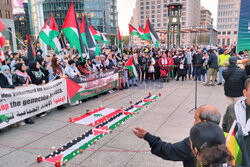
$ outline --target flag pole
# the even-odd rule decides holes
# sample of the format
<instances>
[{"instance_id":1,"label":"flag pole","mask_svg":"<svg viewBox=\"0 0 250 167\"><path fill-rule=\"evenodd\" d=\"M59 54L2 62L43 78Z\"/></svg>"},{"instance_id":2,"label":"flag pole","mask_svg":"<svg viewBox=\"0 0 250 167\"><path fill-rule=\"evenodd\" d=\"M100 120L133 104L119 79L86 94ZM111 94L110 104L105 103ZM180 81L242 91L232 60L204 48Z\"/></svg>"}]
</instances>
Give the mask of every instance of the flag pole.
<instances>
[{"instance_id":1,"label":"flag pole","mask_svg":"<svg viewBox=\"0 0 250 167\"><path fill-rule=\"evenodd\" d=\"M55 54L56 50L55 50L60 39L61 38L62 30L61 30L60 34L58 36L58 40L55 44L54 53L52 54Z\"/></svg>"},{"instance_id":2,"label":"flag pole","mask_svg":"<svg viewBox=\"0 0 250 167\"><path fill-rule=\"evenodd\" d=\"M5 29L10 32L13 36L15 36L18 41L27 49L27 46L15 35L14 35L12 31L10 31L6 26Z\"/></svg>"}]
</instances>

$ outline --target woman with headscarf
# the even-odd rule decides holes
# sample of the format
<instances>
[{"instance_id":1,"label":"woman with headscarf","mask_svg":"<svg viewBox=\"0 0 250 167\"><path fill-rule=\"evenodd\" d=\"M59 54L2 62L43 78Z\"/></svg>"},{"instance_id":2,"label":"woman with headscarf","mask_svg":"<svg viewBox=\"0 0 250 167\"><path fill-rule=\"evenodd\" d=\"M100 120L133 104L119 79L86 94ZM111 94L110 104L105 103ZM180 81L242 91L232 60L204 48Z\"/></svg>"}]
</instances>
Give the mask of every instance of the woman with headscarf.
<instances>
[{"instance_id":1,"label":"woman with headscarf","mask_svg":"<svg viewBox=\"0 0 250 167\"><path fill-rule=\"evenodd\" d=\"M0 76L0 87L3 88L14 88L14 86L12 82L10 70L9 66L5 65L3 65L1 69Z\"/></svg>"},{"instance_id":2,"label":"woman with headscarf","mask_svg":"<svg viewBox=\"0 0 250 167\"><path fill-rule=\"evenodd\" d=\"M91 59L88 59L87 62L88 68L91 74L95 73L97 71L96 66L92 63Z\"/></svg>"},{"instance_id":3,"label":"woman with headscarf","mask_svg":"<svg viewBox=\"0 0 250 167\"><path fill-rule=\"evenodd\" d=\"M53 57L52 60L52 64L49 70L49 81L51 81L62 78L66 78L66 77L65 73L63 69L60 65L60 59L57 57Z\"/></svg>"},{"instance_id":4,"label":"woman with headscarf","mask_svg":"<svg viewBox=\"0 0 250 167\"><path fill-rule=\"evenodd\" d=\"M39 62L35 61L33 62L29 65L30 69L27 72L30 77L33 84L37 85L44 84L46 83L46 79L45 75L41 70Z\"/></svg>"},{"instance_id":5,"label":"woman with headscarf","mask_svg":"<svg viewBox=\"0 0 250 167\"><path fill-rule=\"evenodd\" d=\"M27 86L29 86L27 85L32 83L30 76L27 74L26 69L26 65L23 63L19 63L15 65L15 69L16 69L15 73L12 78L13 84L13 85L18 86L23 86L23 85Z\"/></svg>"},{"instance_id":6,"label":"woman with headscarf","mask_svg":"<svg viewBox=\"0 0 250 167\"><path fill-rule=\"evenodd\" d=\"M51 66L46 63L44 58L40 57L41 58L37 58L36 61L39 62L41 71L44 73L46 80L46 84L48 81L49 71L48 71L50 67Z\"/></svg>"}]
</instances>

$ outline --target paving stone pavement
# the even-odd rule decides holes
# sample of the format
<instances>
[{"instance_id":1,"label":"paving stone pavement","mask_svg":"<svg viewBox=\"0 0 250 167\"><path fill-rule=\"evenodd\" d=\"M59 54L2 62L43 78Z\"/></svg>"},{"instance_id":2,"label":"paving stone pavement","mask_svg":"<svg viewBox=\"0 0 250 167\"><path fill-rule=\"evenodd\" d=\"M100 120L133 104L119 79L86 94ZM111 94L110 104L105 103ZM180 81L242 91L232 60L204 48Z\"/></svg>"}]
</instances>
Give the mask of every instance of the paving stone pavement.
<instances>
[{"instance_id":1,"label":"paving stone pavement","mask_svg":"<svg viewBox=\"0 0 250 167\"><path fill-rule=\"evenodd\" d=\"M95 109L101 106L106 107L115 108L126 107L130 106L129 101L135 102L147 96L149 92L156 96L161 92L161 96L147 108L143 109L139 114L131 118L121 126L114 130L114 132L106 136L88 149L100 150L98 151L87 151L77 156L67 163L66 167L115 167L119 166L130 167L181 167L183 163L166 161L153 155L149 152L105 152L101 150L151 150L147 142L134 136L131 130L136 126L142 127L151 133L160 137L165 141L170 142L176 142L181 140L188 136L190 128L192 127L194 118L194 111L188 112L194 107L195 85L195 81L189 81L181 82L172 81L168 83L155 82L147 85L143 84L136 88L120 91L116 90L114 93L101 95L97 98L89 100L77 106L67 108L63 110L52 110L46 117L40 118L34 118L36 124L16 127L12 127L6 128L0 132L0 167L34 167L55 166L43 163L39 164L35 161L38 154L45 156L51 152L49 149L53 146L57 148L79 136L91 127L68 123L69 117L74 118L85 113L86 109ZM198 86L198 105L209 104L216 105L223 116L226 109L226 104L223 92L223 86L203 87L199 81Z\"/></svg>"}]
</instances>

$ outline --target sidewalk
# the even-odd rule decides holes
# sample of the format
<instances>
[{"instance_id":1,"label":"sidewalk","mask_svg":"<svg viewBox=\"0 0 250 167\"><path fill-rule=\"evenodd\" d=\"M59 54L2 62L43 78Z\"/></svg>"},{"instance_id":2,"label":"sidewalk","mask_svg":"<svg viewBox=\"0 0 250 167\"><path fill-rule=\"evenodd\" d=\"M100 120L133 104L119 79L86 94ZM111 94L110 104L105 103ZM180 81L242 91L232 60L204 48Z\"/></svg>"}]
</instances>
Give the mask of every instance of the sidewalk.
<instances>
[{"instance_id":1,"label":"sidewalk","mask_svg":"<svg viewBox=\"0 0 250 167\"><path fill-rule=\"evenodd\" d=\"M38 154L45 156L51 152L49 149L53 146L57 148L61 146L84 133L91 127L75 124L68 123L69 117L74 118L85 113L86 109L94 110L101 106L105 107L114 108L126 107L130 106L129 100L135 102L147 96L150 91L152 95L157 95L161 92L161 97L158 98L156 102L150 104L148 108L144 109L137 115L131 118L122 125L113 131L113 133L107 135L94 145L88 148L95 151L85 151L77 156L67 163L66 167L105 167L109 166L144 167L179 167L183 164L166 161L153 155L149 152L115 152L111 150L150 150L149 145L143 140L138 139L131 131L135 126L140 126L153 134L159 136L164 140L168 142L174 142L182 140L189 135L189 131L193 124L194 116L194 112L187 113L194 107L194 91L195 81L173 81L169 83L164 83L162 89L141 89L137 88L120 91L115 91L115 93L103 95L97 98L88 100L80 105L73 107L69 107L63 110L50 112L46 117L40 118L34 118L35 124L12 128L7 128L0 132L0 166L7 167L12 167L16 166L23 167L39 167L50 166L44 163L39 164L35 161ZM223 86L209 87L205 87L198 83L198 105L209 104L217 106L223 117L226 109L226 103L224 97ZM162 83L157 83L158 87Z\"/></svg>"}]
</instances>

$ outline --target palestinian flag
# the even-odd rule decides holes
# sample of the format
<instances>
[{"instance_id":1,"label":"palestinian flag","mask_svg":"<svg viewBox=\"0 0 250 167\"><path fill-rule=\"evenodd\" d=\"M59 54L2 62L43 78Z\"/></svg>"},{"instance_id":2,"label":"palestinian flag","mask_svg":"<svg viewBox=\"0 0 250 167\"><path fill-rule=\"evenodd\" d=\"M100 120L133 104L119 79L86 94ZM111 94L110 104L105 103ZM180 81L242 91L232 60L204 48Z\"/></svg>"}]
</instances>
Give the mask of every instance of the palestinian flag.
<instances>
[{"instance_id":1,"label":"palestinian flag","mask_svg":"<svg viewBox=\"0 0 250 167\"><path fill-rule=\"evenodd\" d=\"M140 35L139 31L130 24L128 24L129 26L129 33L131 36L135 35L140 37Z\"/></svg>"},{"instance_id":2,"label":"palestinian flag","mask_svg":"<svg viewBox=\"0 0 250 167\"><path fill-rule=\"evenodd\" d=\"M91 126L95 126L103 122L120 112L122 111L120 110L113 109L107 108L100 108L98 109L93 111L88 114L85 114L81 116L74 119L71 119L71 117L69 122L80 124L88 125Z\"/></svg>"},{"instance_id":3,"label":"palestinian flag","mask_svg":"<svg viewBox=\"0 0 250 167\"><path fill-rule=\"evenodd\" d=\"M103 42L109 44L111 42L109 42L104 34L105 33L101 33L98 31L97 31L99 35L100 33L101 38Z\"/></svg>"},{"instance_id":4,"label":"palestinian flag","mask_svg":"<svg viewBox=\"0 0 250 167\"><path fill-rule=\"evenodd\" d=\"M62 30L66 37L69 41L71 45L71 46L75 46L75 47L79 52L81 54L82 60L83 62L83 53L86 53L86 49L83 42L82 37L80 32L79 23L76 16L73 5L73 2L72 2L66 17L64 23L62 27Z\"/></svg>"},{"instance_id":5,"label":"palestinian flag","mask_svg":"<svg viewBox=\"0 0 250 167\"><path fill-rule=\"evenodd\" d=\"M89 57L93 59L94 57L95 59L95 55L99 55L101 52L98 46L98 45L95 40L88 23L86 15L85 14L82 20L80 28L82 37L85 45L88 47L89 55Z\"/></svg>"},{"instance_id":6,"label":"palestinian flag","mask_svg":"<svg viewBox=\"0 0 250 167\"><path fill-rule=\"evenodd\" d=\"M133 63L133 56L131 56L127 62L126 61L125 67L132 72L134 77L137 77L138 75L135 67Z\"/></svg>"},{"instance_id":7,"label":"palestinian flag","mask_svg":"<svg viewBox=\"0 0 250 167\"><path fill-rule=\"evenodd\" d=\"M232 154L234 156L233 165L240 166L238 165L242 165L242 153L239 145L236 138L235 137L235 133L236 121L234 121L230 129L229 133L224 132L224 134L226 138L226 145L228 149Z\"/></svg>"},{"instance_id":8,"label":"palestinian flag","mask_svg":"<svg viewBox=\"0 0 250 167\"><path fill-rule=\"evenodd\" d=\"M1 17L0 20L0 48L4 48L3 47L5 43L5 39L3 35L2 34L3 29L4 31L5 26L2 22Z\"/></svg>"},{"instance_id":9,"label":"palestinian flag","mask_svg":"<svg viewBox=\"0 0 250 167\"><path fill-rule=\"evenodd\" d=\"M123 56L123 49L122 44L123 40L122 42L122 36L121 38L119 27L118 28L118 43L121 55L122 58Z\"/></svg>"},{"instance_id":10,"label":"palestinian flag","mask_svg":"<svg viewBox=\"0 0 250 167\"><path fill-rule=\"evenodd\" d=\"M159 41L158 43L159 38L152 25L149 20L148 18L144 32L144 39L151 41L154 43L155 47L159 47Z\"/></svg>"},{"instance_id":11,"label":"palestinian flag","mask_svg":"<svg viewBox=\"0 0 250 167\"><path fill-rule=\"evenodd\" d=\"M141 35L144 34L144 30L139 24L139 32Z\"/></svg>"},{"instance_id":12,"label":"palestinian flag","mask_svg":"<svg viewBox=\"0 0 250 167\"><path fill-rule=\"evenodd\" d=\"M45 44L50 46L51 48L56 50L56 51L58 54L61 50L61 45L57 37L59 35L59 31L55 21L52 12L51 14L51 19L48 18L39 35L39 37Z\"/></svg>"},{"instance_id":13,"label":"palestinian flag","mask_svg":"<svg viewBox=\"0 0 250 167\"><path fill-rule=\"evenodd\" d=\"M0 48L0 63L2 63L5 59L5 57L1 47Z\"/></svg>"},{"instance_id":14,"label":"palestinian flag","mask_svg":"<svg viewBox=\"0 0 250 167\"><path fill-rule=\"evenodd\" d=\"M27 35L26 34L27 46L27 51L28 53L27 54L29 62L30 63L34 61L36 59L34 50L33 49L32 43L30 38L30 34L29 36Z\"/></svg>"},{"instance_id":15,"label":"palestinian flag","mask_svg":"<svg viewBox=\"0 0 250 167\"><path fill-rule=\"evenodd\" d=\"M44 161L47 162L54 164L58 161L61 165L64 161L66 163L72 159L76 156L82 151L86 149L92 145L103 137L111 131L109 130L113 130L134 115L134 113L142 109L142 107L137 108L132 106L123 111L121 110L117 110L116 109L117 113L108 119L107 119L100 124L98 125L94 128L87 131L83 134L75 139L74 139L45 157ZM154 100L159 96L149 96L134 104L145 106L151 103L153 101L149 102L146 102L143 100L148 99ZM97 110L90 113L92 115L96 113L100 114L99 112L106 108L101 108Z\"/></svg>"}]
</instances>

